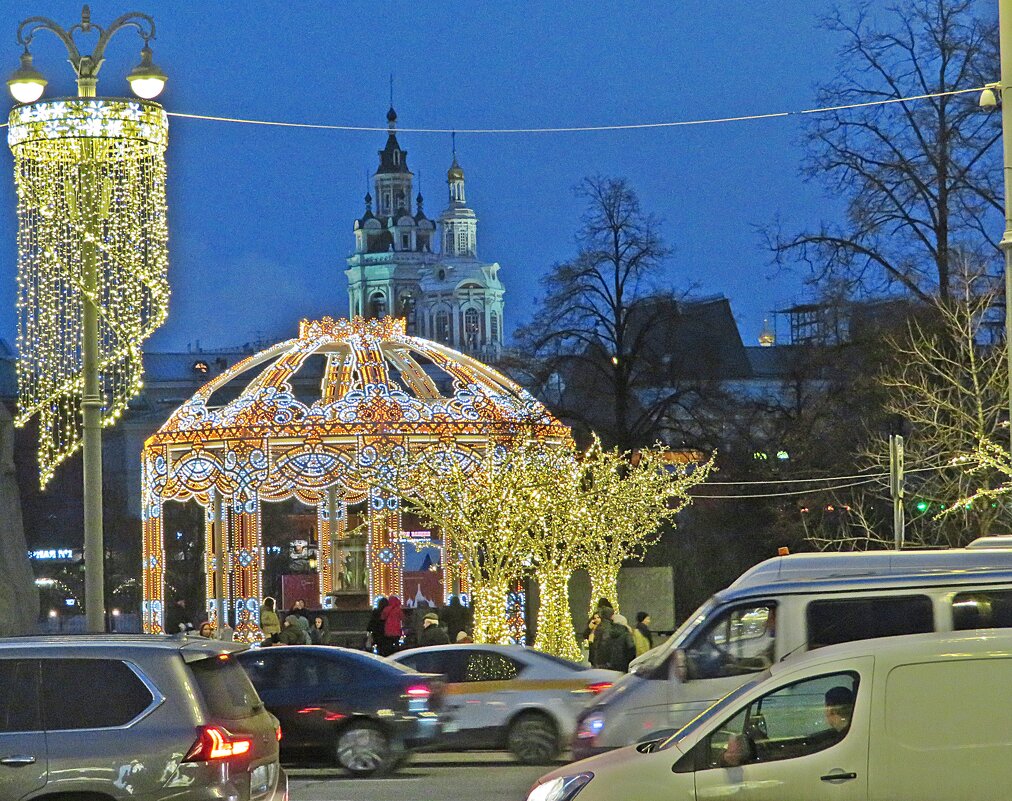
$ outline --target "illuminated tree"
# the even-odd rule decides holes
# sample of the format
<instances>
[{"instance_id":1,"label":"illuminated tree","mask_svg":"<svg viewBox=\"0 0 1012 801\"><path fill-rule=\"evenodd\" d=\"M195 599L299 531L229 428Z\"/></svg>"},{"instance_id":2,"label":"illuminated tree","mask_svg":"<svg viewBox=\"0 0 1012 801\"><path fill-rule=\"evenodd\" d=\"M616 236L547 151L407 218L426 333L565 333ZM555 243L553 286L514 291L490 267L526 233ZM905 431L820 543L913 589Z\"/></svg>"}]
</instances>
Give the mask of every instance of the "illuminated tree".
<instances>
[{"instance_id":1,"label":"illuminated tree","mask_svg":"<svg viewBox=\"0 0 1012 801\"><path fill-rule=\"evenodd\" d=\"M427 453L411 475L414 509L431 525L439 528L449 551L459 554L468 572L474 618L473 639L483 643L505 643L509 641L506 617L506 604L510 583L525 571L524 530L531 517L531 501L543 488L533 485L528 465L533 446L510 448L497 446L470 462L460 454L449 450Z\"/></svg>"},{"instance_id":2,"label":"illuminated tree","mask_svg":"<svg viewBox=\"0 0 1012 801\"><path fill-rule=\"evenodd\" d=\"M616 449L604 450L596 438L581 460L581 519L584 526L584 564L590 576L592 605L601 597L610 599L618 612L617 577L624 561L643 558L648 547L655 542L662 526L672 522L679 511L691 502L688 492L691 487L705 481L713 467L713 458L702 464L675 461L671 451L661 447L629 454Z\"/></svg>"}]
</instances>

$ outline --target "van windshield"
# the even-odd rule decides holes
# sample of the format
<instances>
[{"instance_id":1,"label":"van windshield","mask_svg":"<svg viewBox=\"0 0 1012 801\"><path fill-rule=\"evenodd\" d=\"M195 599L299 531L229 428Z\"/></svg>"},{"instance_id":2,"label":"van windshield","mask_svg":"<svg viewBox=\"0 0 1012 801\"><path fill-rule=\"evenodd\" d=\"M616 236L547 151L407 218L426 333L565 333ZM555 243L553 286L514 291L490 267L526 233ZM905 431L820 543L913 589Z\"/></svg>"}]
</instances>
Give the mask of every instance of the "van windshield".
<instances>
[{"instance_id":1,"label":"van windshield","mask_svg":"<svg viewBox=\"0 0 1012 801\"><path fill-rule=\"evenodd\" d=\"M768 670L757 675L715 702L674 734L659 744L653 751L658 751L668 749L687 736L693 733L715 716L719 716L734 706L739 699L753 688L771 676Z\"/></svg>"}]
</instances>

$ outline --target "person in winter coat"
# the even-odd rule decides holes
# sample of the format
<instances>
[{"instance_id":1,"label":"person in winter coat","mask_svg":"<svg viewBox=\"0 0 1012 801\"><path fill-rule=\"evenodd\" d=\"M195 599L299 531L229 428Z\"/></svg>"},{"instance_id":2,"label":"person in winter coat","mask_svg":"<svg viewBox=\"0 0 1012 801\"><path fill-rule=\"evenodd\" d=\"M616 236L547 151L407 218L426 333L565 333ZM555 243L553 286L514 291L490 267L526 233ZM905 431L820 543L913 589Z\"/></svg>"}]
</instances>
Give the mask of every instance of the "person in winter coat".
<instances>
[{"instance_id":1,"label":"person in winter coat","mask_svg":"<svg viewBox=\"0 0 1012 801\"><path fill-rule=\"evenodd\" d=\"M381 596L372 610L367 625L367 631L366 650L371 651L375 648L378 648L382 638L384 625L381 616L383 611L390 602L386 597Z\"/></svg>"},{"instance_id":2,"label":"person in winter coat","mask_svg":"<svg viewBox=\"0 0 1012 801\"><path fill-rule=\"evenodd\" d=\"M593 632L589 658L592 666L598 668L608 668L608 657L607 644L614 626L613 622L614 610L609 606L599 608L598 614L600 619Z\"/></svg>"},{"instance_id":3,"label":"person in winter coat","mask_svg":"<svg viewBox=\"0 0 1012 801\"><path fill-rule=\"evenodd\" d=\"M297 626L303 637L302 644L308 645L312 644L312 639L310 635L310 628L308 618L295 614Z\"/></svg>"},{"instance_id":4,"label":"person in winter coat","mask_svg":"<svg viewBox=\"0 0 1012 801\"><path fill-rule=\"evenodd\" d=\"M276 611L276 600L272 597L265 597L262 602L260 620L261 629L266 640L272 638L276 635L280 635L282 629L280 619Z\"/></svg>"},{"instance_id":5,"label":"person in winter coat","mask_svg":"<svg viewBox=\"0 0 1012 801\"><path fill-rule=\"evenodd\" d=\"M186 600L181 598L176 600L172 606L167 610L165 618L165 633L171 635L175 634L192 632L195 627L191 616L186 608Z\"/></svg>"},{"instance_id":6,"label":"person in winter coat","mask_svg":"<svg viewBox=\"0 0 1012 801\"><path fill-rule=\"evenodd\" d=\"M632 632L636 650L637 657L649 651L653 646L652 633L650 629L650 623L651 621L649 613L642 611L637 613L637 623Z\"/></svg>"},{"instance_id":7,"label":"person in winter coat","mask_svg":"<svg viewBox=\"0 0 1012 801\"><path fill-rule=\"evenodd\" d=\"M399 596L390 596L388 605L383 610L380 616L383 623L383 635L378 645L379 655L388 656L397 651L403 632L404 611Z\"/></svg>"},{"instance_id":8,"label":"person in winter coat","mask_svg":"<svg viewBox=\"0 0 1012 801\"><path fill-rule=\"evenodd\" d=\"M278 637L278 645L300 645L305 644L304 633L298 621L302 619L295 615L289 614L285 618L282 630Z\"/></svg>"},{"instance_id":9,"label":"person in winter coat","mask_svg":"<svg viewBox=\"0 0 1012 801\"><path fill-rule=\"evenodd\" d=\"M321 645L326 644L326 637L329 633L329 627L327 619L321 615L315 615L309 632L312 644Z\"/></svg>"},{"instance_id":10,"label":"person in winter coat","mask_svg":"<svg viewBox=\"0 0 1012 801\"><path fill-rule=\"evenodd\" d=\"M423 629L418 638L418 646L444 645L450 642L448 634L446 630L440 626L438 614L434 612L429 612L424 617L422 623Z\"/></svg>"},{"instance_id":11,"label":"person in winter coat","mask_svg":"<svg viewBox=\"0 0 1012 801\"><path fill-rule=\"evenodd\" d=\"M582 639L587 642L587 659L593 667L597 665L598 659L599 638L597 637L596 632L601 622L601 614L596 610L591 616L585 629L582 635Z\"/></svg>"},{"instance_id":12,"label":"person in winter coat","mask_svg":"<svg viewBox=\"0 0 1012 801\"><path fill-rule=\"evenodd\" d=\"M453 595L450 599L448 605L444 607L440 615L442 620L446 626L448 636L451 641L455 641L458 633L463 630L467 629L470 619L470 610L461 603L459 596Z\"/></svg>"},{"instance_id":13,"label":"person in winter coat","mask_svg":"<svg viewBox=\"0 0 1012 801\"><path fill-rule=\"evenodd\" d=\"M626 618L620 614L614 614L611 629L606 640L602 642L606 662L604 666L610 669L624 672L628 672L629 664L636 655L635 644Z\"/></svg>"},{"instance_id":14,"label":"person in winter coat","mask_svg":"<svg viewBox=\"0 0 1012 801\"><path fill-rule=\"evenodd\" d=\"M295 601L294 605L289 614L297 616L305 620L306 630L308 630L310 622L309 615L305 607L305 602L301 599Z\"/></svg>"}]
</instances>

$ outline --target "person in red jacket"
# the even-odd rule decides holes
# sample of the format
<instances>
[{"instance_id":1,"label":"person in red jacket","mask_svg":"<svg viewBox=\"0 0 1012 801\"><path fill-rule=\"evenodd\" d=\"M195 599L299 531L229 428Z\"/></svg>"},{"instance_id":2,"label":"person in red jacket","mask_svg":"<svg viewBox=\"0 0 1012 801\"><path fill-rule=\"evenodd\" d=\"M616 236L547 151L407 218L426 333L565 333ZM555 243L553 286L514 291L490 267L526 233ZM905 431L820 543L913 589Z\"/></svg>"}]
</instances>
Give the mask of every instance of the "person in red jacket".
<instances>
[{"instance_id":1,"label":"person in red jacket","mask_svg":"<svg viewBox=\"0 0 1012 801\"><path fill-rule=\"evenodd\" d=\"M383 637L377 645L379 654L383 656L388 656L397 651L403 632L404 611L399 597L394 595L389 597L389 602L381 613L381 620L383 624Z\"/></svg>"}]
</instances>

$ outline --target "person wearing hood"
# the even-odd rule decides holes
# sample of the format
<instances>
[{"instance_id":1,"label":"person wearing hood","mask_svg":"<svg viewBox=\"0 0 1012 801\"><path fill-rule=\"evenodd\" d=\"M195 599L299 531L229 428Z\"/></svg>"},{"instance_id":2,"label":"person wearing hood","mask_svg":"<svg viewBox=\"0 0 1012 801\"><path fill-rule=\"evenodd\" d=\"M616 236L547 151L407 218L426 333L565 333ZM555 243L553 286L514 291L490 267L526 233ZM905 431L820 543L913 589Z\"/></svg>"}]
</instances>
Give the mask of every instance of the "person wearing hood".
<instances>
[{"instance_id":1,"label":"person wearing hood","mask_svg":"<svg viewBox=\"0 0 1012 801\"><path fill-rule=\"evenodd\" d=\"M312 644L321 645L326 644L326 638L329 633L329 625L326 617L322 615L315 615L309 631Z\"/></svg>"},{"instance_id":2,"label":"person wearing hood","mask_svg":"<svg viewBox=\"0 0 1012 801\"><path fill-rule=\"evenodd\" d=\"M399 597L394 595L389 597L389 602L380 615L383 626L383 635L378 645L378 651L381 656L388 656L394 653L398 648L399 642L403 634L404 611Z\"/></svg>"},{"instance_id":3,"label":"person wearing hood","mask_svg":"<svg viewBox=\"0 0 1012 801\"><path fill-rule=\"evenodd\" d=\"M305 643L304 633L299 623L301 618L295 615L290 614L285 617L282 630L278 637L278 644L283 645L300 645Z\"/></svg>"},{"instance_id":4,"label":"person wearing hood","mask_svg":"<svg viewBox=\"0 0 1012 801\"><path fill-rule=\"evenodd\" d=\"M310 635L310 626L308 618L300 615L290 615L296 617L296 623L299 630L302 634L303 638L302 644L308 645L312 644L312 639Z\"/></svg>"},{"instance_id":5,"label":"person wearing hood","mask_svg":"<svg viewBox=\"0 0 1012 801\"><path fill-rule=\"evenodd\" d=\"M422 624L423 629L418 638L418 647L449 644L450 640L447 631L440 625L439 616L435 611L426 613L423 619Z\"/></svg>"},{"instance_id":6,"label":"person wearing hood","mask_svg":"<svg viewBox=\"0 0 1012 801\"><path fill-rule=\"evenodd\" d=\"M598 607L595 615L599 619L592 630L588 623L588 658L592 666L596 668L608 668L608 644L614 624L613 622L614 610L609 606Z\"/></svg>"},{"instance_id":7,"label":"person wearing hood","mask_svg":"<svg viewBox=\"0 0 1012 801\"><path fill-rule=\"evenodd\" d=\"M653 644L652 633L649 627L651 620L649 613L641 611L636 615L637 624L632 633L636 650L636 657L640 656L653 648Z\"/></svg>"},{"instance_id":8,"label":"person wearing hood","mask_svg":"<svg viewBox=\"0 0 1012 801\"><path fill-rule=\"evenodd\" d=\"M264 598L261 606L260 621L261 629L264 635L265 639L276 639L276 635L280 635L281 631L281 622L276 610L276 602L274 598L269 596Z\"/></svg>"},{"instance_id":9,"label":"person wearing hood","mask_svg":"<svg viewBox=\"0 0 1012 801\"><path fill-rule=\"evenodd\" d=\"M602 641L601 646L605 662L605 668L627 673L630 663L636 654L635 644L626 618L622 615L615 613L612 618L612 626L606 639Z\"/></svg>"}]
</instances>

